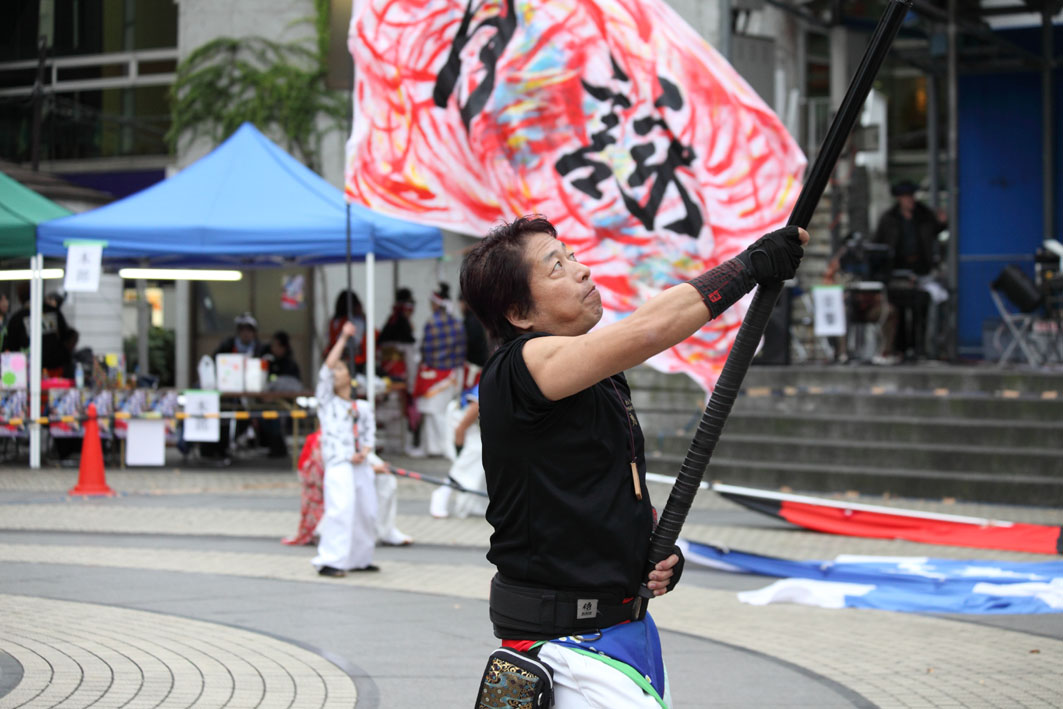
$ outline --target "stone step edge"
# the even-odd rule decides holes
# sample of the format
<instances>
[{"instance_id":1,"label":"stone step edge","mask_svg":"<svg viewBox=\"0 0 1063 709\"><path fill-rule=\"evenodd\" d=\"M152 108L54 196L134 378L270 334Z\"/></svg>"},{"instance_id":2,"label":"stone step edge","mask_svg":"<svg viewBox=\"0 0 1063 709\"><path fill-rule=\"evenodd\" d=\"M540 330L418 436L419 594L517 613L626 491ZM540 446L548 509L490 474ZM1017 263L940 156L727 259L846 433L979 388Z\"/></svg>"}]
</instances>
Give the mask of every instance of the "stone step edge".
<instances>
[{"instance_id":1,"label":"stone step edge","mask_svg":"<svg viewBox=\"0 0 1063 709\"><path fill-rule=\"evenodd\" d=\"M836 440L838 439L759 435L739 433L729 434L725 431L720 438L730 443L745 443L756 445L822 446L836 448L861 449L883 449L894 452L898 447L898 442ZM1059 458L1063 457L1063 450L1048 448L988 446L968 445L967 449L972 453L1009 455L1021 457L1040 457ZM959 446L922 443L912 443L904 442L903 448L929 453L955 453ZM654 436L655 440L664 439L689 439L693 434L687 436L672 434Z\"/></svg>"},{"instance_id":2,"label":"stone step edge","mask_svg":"<svg viewBox=\"0 0 1063 709\"><path fill-rule=\"evenodd\" d=\"M787 420L818 421L826 424L839 422L844 423L854 422L885 425L910 424L922 426L983 428L989 426L1004 427L1016 426L1017 421L1010 419L979 419L948 417L923 417L868 415L856 416L833 413L802 413L749 410L733 410L727 420L738 418L752 420ZM636 411L640 416L644 414L686 416L693 419L695 412L703 413L704 409L678 409L673 407L641 406ZM1050 432L1057 429L1063 434L1063 417L1055 421L1021 421L1023 428L1035 428Z\"/></svg>"},{"instance_id":3,"label":"stone step edge","mask_svg":"<svg viewBox=\"0 0 1063 709\"><path fill-rule=\"evenodd\" d=\"M879 386L836 388L815 385L811 387L794 387L798 391L788 392L775 391L786 387L749 386L741 388L736 400L751 399L795 399L801 397L808 399L822 399L860 396L876 399L911 399L973 402L977 401L1037 403L1048 405L1058 405L1063 411L1063 395L1056 389L1025 392L1004 389L988 390L948 390L942 393L926 389L904 389ZM675 388L631 387L632 394L667 394L701 398L701 391ZM811 388L817 391L800 391Z\"/></svg>"},{"instance_id":4,"label":"stone step edge","mask_svg":"<svg viewBox=\"0 0 1063 709\"><path fill-rule=\"evenodd\" d=\"M843 465L770 461L764 462L719 458L710 462L705 478L712 479L712 467L725 466L755 470L771 469L777 471L811 472L865 475L871 477L898 477L907 479L928 480L987 482L1002 484L1020 483L1025 484L1049 484L1058 486L1063 490L1063 478L1057 475L1040 476L1027 474L1003 477L998 473L984 473L973 471L956 471L916 470L896 468L875 468ZM666 475L676 475L684 458L669 455L647 456L647 471Z\"/></svg>"}]
</instances>

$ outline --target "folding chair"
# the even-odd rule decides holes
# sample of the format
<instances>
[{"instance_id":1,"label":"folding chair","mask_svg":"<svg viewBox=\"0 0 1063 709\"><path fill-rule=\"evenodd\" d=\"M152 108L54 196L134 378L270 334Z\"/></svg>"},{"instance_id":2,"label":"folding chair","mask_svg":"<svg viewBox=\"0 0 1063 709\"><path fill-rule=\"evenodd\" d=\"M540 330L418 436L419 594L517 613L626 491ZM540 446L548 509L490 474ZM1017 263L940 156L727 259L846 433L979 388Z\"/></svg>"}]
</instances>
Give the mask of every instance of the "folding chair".
<instances>
[{"instance_id":1,"label":"folding chair","mask_svg":"<svg viewBox=\"0 0 1063 709\"><path fill-rule=\"evenodd\" d=\"M1004 327L1010 332L1012 339L1002 352L997 364L1002 366L1007 363L1013 351L1018 348L1029 364L1036 366L1042 364L1042 357L1034 351L1036 344L1031 336L1034 323L1039 319L1036 311L1043 303L1043 296L1030 279L1015 265L1007 265L990 285L990 293L996 307L1002 318ZM1010 302L1018 308L1019 312L1015 313L1008 311L1001 294L1007 297ZM1002 330L998 330L995 340L999 348L999 340Z\"/></svg>"}]
</instances>

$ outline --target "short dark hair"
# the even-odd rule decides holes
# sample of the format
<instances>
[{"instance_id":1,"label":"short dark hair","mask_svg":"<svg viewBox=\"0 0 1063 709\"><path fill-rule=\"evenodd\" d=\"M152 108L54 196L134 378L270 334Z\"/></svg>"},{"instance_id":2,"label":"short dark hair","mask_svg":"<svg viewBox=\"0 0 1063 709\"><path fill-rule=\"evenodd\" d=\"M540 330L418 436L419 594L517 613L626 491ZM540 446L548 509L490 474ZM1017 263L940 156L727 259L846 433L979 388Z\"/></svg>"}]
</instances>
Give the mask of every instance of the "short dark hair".
<instances>
[{"instance_id":1,"label":"short dark hair","mask_svg":"<svg viewBox=\"0 0 1063 709\"><path fill-rule=\"evenodd\" d=\"M357 317L365 318L363 307L359 298L355 292L345 289L338 294L335 303L333 319L347 319ZM348 294L350 297L352 312L348 312Z\"/></svg>"},{"instance_id":2,"label":"short dark hair","mask_svg":"<svg viewBox=\"0 0 1063 709\"><path fill-rule=\"evenodd\" d=\"M529 282L530 267L524 253L524 246L528 236L539 233L557 237L556 228L542 215L529 215L494 228L463 259L460 276L461 290L468 305L496 343L506 343L521 334L506 317L512 312L520 318L529 313L533 307Z\"/></svg>"},{"instance_id":3,"label":"short dark hair","mask_svg":"<svg viewBox=\"0 0 1063 709\"><path fill-rule=\"evenodd\" d=\"M285 349L286 353L291 354L291 349L290 338L287 332L282 330L278 330L273 334L272 339L276 341Z\"/></svg>"}]
</instances>

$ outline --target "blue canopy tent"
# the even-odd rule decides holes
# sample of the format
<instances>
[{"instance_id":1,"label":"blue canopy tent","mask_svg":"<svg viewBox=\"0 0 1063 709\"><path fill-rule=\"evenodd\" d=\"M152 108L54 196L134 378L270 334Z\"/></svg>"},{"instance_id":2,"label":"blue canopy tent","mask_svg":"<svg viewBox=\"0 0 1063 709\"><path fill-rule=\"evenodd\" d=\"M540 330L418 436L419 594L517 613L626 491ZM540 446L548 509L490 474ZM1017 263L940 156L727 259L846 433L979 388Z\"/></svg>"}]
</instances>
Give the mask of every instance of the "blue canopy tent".
<instances>
[{"instance_id":1,"label":"blue canopy tent","mask_svg":"<svg viewBox=\"0 0 1063 709\"><path fill-rule=\"evenodd\" d=\"M443 256L442 235L439 229L384 216L359 205L346 205L343 193L285 152L247 122L226 141L175 176L114 203L86 212L45 222L37 226L37 254L64 258L70 241L103 241L103 260L110 265L150 265L158 267L216 267L245 268L324 264L353 259L367 261L367 304L370 368L373 364L373 264L376 258L388 260L437 258ZM368 395L372 402L373 378L369 378Z\"/></svg>"},{"instance_id":2,"label":"blue canopy tent","mask_svg":"<svg viewBox=\"0 0 1063 709\"><path fill-rule=\"evenodd\" d=\"M102 256L107 263L141 265L145 260L158 267L309 265L342 261L346 258L346 207L342 192L282 150L247 122L216 149L175 176L117 202L90 211L41 223L37 230L37 251L46 256L65 257L67 240L106 241ZM392 218L352 204L350 208L351 257L361 260L371 253L384 260L434 258L443 256L441 232L437 229Z\"/></svg>"}]
</instances>

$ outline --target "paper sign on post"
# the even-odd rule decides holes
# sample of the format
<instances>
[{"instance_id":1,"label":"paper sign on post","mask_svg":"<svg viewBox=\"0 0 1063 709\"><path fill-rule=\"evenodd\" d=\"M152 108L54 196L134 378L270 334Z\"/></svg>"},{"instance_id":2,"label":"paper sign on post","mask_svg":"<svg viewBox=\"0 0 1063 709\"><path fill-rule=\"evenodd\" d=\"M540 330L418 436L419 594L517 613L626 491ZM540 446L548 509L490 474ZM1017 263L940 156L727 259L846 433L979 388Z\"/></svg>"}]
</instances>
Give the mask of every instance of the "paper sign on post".
<instances>
[{"instance_id":1,"label":"paper sign on post","mask_svg":"<svg viewBox=\"0 0 1063 709\"><path fill-rule=\"evenodd\" d=\"M840 286L829 286L816 286L812 288L814 315L814 333L816 337L843 336L846 332L846 322L844 300L844 288Z\"/></svg>"},{"instance_id":2,"label":"paper sign on post","mask_svg":"<svg viewBox=\"0 0 1063 709\"><path fill-rule=\"evenodd\" d=\"M219 390L229 392L238 392L244 390L244 374L246 355L230 353L223 353L215 356L216 370L216 382Z\"/></svg>"},{"instance_id":3,"label":"paper sign on post","mask_svg":"<svg viewBox=\"0 0 1063 709\"><path fill-rule=\"evenodd\" d=\"M5 352L0 355L0 389L25 389L27 385L27 357L21 352Z\"/></svg>"},{"instance_id":4,"label":"paper sign on post","mask_svg":"<svg viewBox=\"0 0 1063 709\"><path fill-rule=\"evenodd\" d=\"M98 292L99 284L101 269L102 245L97 243L77 244L73 243L68 246L68 253L64 283L64 289L68 292Z\"/></svg>"},{"instance_id":5,"label":"paper sign on post","mask_svg":"<svg viewBox=\"0 0 1063 709\"><path fill-rule=\"evenodd\" d=\"M207 414L218 414L220 410L220 393L216 391L188 390L185 394L184 410L188 417L184 421L184 440L199 442L218 442L220 438L220 420L216 418L201 418Z\"/></svg>"},{"instance_id":6,"label":"paper sign on post","mask_svg":"<svg viewBox=\"0 0 1063 709\"><path fill-rule=\"evenodd\" d=\"M161 419L132 419L128 421L128 430L126 446L126 464L130 466L161 466L165 464L165 421Z\"/></svg>"}]
</instances>

